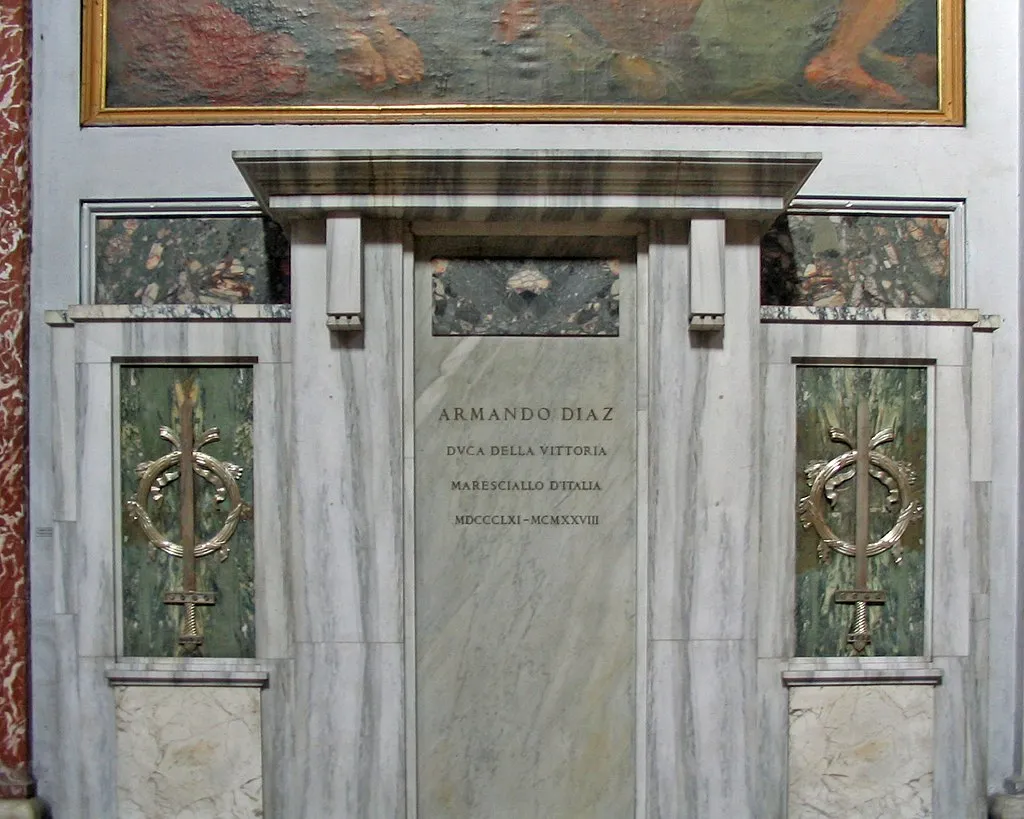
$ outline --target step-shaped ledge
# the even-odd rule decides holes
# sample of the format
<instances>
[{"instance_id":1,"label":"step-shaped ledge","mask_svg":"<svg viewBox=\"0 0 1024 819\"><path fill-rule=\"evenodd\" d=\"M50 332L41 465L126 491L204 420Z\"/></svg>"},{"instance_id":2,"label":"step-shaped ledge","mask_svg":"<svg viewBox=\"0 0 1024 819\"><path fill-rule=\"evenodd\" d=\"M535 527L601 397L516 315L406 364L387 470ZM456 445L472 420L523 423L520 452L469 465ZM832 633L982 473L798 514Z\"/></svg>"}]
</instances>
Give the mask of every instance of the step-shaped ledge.
<instances>
[{"instance_id":1,"label":"step-shaped ledge","mask_svg":"<svg viewBox=\"0 0 1024 819\"><path fill-rule=\"evenodd\" d=\"M108 664L105 673L108 683L112 686L205 686L263 688L269 685L270 670L255 660L201 658L153 658L155 659L124 660Z\"/></svg>"},{"instance_id":2,"label":"step-shaped ledge","mask_svg":"<svg viewBox=\"0 0 1024 819\"><path fill-rule=\"evenodd\" d=\"M129 305L90 304L86 305L73 305L63 310L49 310L45 312L45 322L52 326L68 326L82 322L188 321L282 322L291 321L291 304L215 304Z\"/></svg>"},{"instance_id":3,"label":"step-shaped ledge","mask_svg":"<svg viewBox=\"0 0 1024 819\"><path fill-rule=\"evenodd\" d=\"M808 686L889 685L941 685L943 671L921 658L879 657L851 658L798 658L791 660L781 674L783 684L787 687Z\"/></svg>"}]
</instances>

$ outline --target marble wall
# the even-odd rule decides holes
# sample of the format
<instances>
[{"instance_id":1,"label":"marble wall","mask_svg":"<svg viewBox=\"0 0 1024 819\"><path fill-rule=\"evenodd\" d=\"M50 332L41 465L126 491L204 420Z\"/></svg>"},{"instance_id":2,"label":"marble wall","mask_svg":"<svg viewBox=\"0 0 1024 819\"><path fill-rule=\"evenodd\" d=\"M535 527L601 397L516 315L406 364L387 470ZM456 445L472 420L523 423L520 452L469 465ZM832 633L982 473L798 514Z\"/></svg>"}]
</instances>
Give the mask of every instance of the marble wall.
<instances>
[{"instance_id":1,"label":"marble wall","mask_svg":"<svg viewBox=\"0 0 1024 819\"><path fill-rule=\"evenodd\" d=\"M791 688L789 712L789 819L922 819L932 816L933 758L933 689L929 686L819 686Z\"/></svg>"},{"instance_id":2,"label":"marble wall","mask_svg":"<svg viewBox=\"0 0 1024 819\"><path fill-rule=\"evenodd\" d=\"M785 817L790 801L788 764L800 765L803 806L820 802L821 773L791 755L790 705L807 689L926 688L935 713L930 756L934 787L920 798L944 819L974 818L982 796L977 644L987 636L977 550L987 501L985 382L988 329L975 310L868 312L837 315L758 306L758 220L734 218L716 254L692 253L686 218L635 221L635 201L615 224L410 223L398 218L364 218L345 248L329 242L326 220L309 218L310 199L301 196L291 234L295 275L290 314L238 306L216 314L202 309L79 307L53 313L54 469L60 518L53 576L60 610L62 751L70 763L88 740L100 750L88 777L73 766L60 798L98 815L116 815L117 703L106 681L121 688L148 671L117 655L113 519L112 364L124 359L215 359L253 365L255 470L256 542L256 660L243 661L266 671L260 718L265 812L271 816L433 819L453 813L521 816L523 799L537 816L566 804L588 815ZM893 362L927 371L928 520L922 653L907 657L795 657L797 368ZM635 258L635 271L620 265L618 336L496 338L435 334L436 258L467 230L496 255L519 259L591 231L594 260ZM609 437L576 431L574 412L557 431L608 450L593 472L581 452L565 468L543 463L554 515L611 518L597 533L521 536L514 521L498 536L479 532L493 516L523 514L500 506L498 486L531 457L510 450L561 441L530 440L506 407L589 407L597 395L613 395L630 420ZM362 259L359 333L334 332L325 312L331 258ZM501 405L496 456L472 454L474 425L451 432L456 408ZM689 330L692 277L722 288L724 331ZM190 665L162 672L185 689L211 684L211 668ZM833 737L824 706L808 735ZM919 715L909 706L892 719L913 728ZM495 774L509 758L520 767L505 779ZM552 480L601 486L549 489ZM851 743L874 741L869 724ZM566 760L549 782L541 775Z\"/></svg>"},{"instance_id":3,"label":"marble wall","mask_svg":"<svg viewBox=\"0 0 1024 819\"><path fill-rule=\"evenodd\" d=\"M260 694L258 689L175 686L117 686L114 691L117 732L117 798L119 819L150 819L156 816L178 819L256 819L263 816L262 769L260 718Z\"/></svg>"}]
</instances>

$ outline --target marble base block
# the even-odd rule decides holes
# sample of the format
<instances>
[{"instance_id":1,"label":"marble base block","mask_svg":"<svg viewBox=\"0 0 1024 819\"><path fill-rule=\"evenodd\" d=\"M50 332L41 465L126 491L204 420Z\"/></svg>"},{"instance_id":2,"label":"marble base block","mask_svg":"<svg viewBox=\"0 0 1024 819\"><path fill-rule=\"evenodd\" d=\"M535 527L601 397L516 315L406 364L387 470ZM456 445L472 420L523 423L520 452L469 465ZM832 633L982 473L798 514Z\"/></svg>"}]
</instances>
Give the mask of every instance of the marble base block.
<instances>
[{"instance_id":1,"label":"marble base block","mask_svg":"<svg viewBox=\"0 0 1024 819\"><path fill-rule=\"evenodd\" d=\"M828 686L792 688L790 695L789 782L789 819L920 819L932 816L933 752L933 686L878 686Z\"/></svg>"},{"instance_id":2,"label":"marble base block","mask_svg":"<svg viewBox=\"0 0 1024 819\"><path fill-rule=\"evenodd\" d=\"M123 819L149 819L156 816L183 819L256 819L263 816L259 690L252 688L150 686L142 687L115 687L117 734L118 818Z\"/></svg>"},{"instance_id":3,"label":"marble base block","mask_svg":"<svg viewBox=\"0 0 1024 819\"><path fill-rule=\"evenodd\" d=\"M993 797L990 801L990 819L1024 819L1024 795L1020 795L1001 794Z\"/></svg>"},{"instance_id":4,"label":"marble base block","mask_svg":"<svg viewBox=\"0 0 1024 819\"><path fill-rule=\"evenodd\" d=\"M0 800L0 819L42 819L45 815L42 804L38 800L32 799L17 799L13 800Z\"/></svg>"}]
</instances>

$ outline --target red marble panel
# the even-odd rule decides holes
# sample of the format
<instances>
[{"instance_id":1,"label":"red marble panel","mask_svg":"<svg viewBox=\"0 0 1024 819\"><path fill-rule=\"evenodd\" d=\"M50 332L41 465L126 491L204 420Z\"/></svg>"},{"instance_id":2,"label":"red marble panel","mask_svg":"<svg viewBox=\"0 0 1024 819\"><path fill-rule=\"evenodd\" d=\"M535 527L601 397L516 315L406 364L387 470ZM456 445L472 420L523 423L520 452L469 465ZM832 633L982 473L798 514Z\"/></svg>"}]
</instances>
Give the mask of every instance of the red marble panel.
<instances>
[{"instance_id":1,"label":"red marble panel","mask_svg":"<svg viewBox=\"0 0 1024 819\"><path fill-rule=\"evenodd\" d=\"M29 180L29 0L0 0L0 199L0 798L23 798L33 794L29 765L28 618L28 591L26 581L26 362L24 333L28 282Z\"/></svg>"}]
</instances>

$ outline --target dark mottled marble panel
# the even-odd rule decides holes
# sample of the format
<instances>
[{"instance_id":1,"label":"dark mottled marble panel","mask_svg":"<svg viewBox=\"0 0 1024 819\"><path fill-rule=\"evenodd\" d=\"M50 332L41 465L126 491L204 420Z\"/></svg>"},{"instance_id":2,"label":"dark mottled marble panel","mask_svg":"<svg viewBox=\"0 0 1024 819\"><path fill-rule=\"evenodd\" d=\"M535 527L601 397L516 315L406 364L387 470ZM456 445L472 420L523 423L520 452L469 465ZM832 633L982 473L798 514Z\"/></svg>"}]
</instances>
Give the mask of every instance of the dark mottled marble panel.
<instances>
[{"instance_id":1,"label":"dark mottled marble panel","mask_svg":"<svg viewBox=\"0 0 1024 819\"><path fill-rule=\"evenodd\" d=\"M619 263L617 259L554 258L434 258L433 263L433 336L477 335L482 336L564 336L568 335L615 336L619 335Z\"/></svg>"},{"instance_id":2,"label":"dark mottled marble panel","mask_svg":"<svg viewBox=\"0 0 1024 819\"><path fill-rule=\"evenodd\" d=\"M174 448L158 435L161 425L179 431L179 395L190 377L198 388L193 425L198 443L203 432L217 426L221 440L203 446L201 451L219 460L233 463L243 469L238 481L243 500L251 502L253 465L252 426L252 368L247 366L121 366L120 371L120 460L122 511L122 619L124 656L176 656L184 607L164 604L163 593L182 589L182 560L151 547L136 523L129 519L124 502L135 496L140 482L135 469L140 462L157 460ZM254 541L252 520L242 519L229 543L230 553L223 562L216 553L198 559L197 589L217 593L216 605L198 607L200 626L204 636L203 657L253 657L255 648L254 609ZM194 494L196 506L197 543L210 537L221 528L231 505L215 501L215 487L196 473ZM162 501L150 500L146 509L157 527L171 542L180 543L180 479L167 484Z\"/></svg>"},{"instance_id":3,"label":"dark mottled marble panel","mask_svg":"<svg viewBox=\"0 0 1024 819\"><path fill-rule=\"evenodd\" d=\"M761 242L761 303L767 305L877 307L950 307L949 218L944 216L803 214L790 213L779 217Z\"/></svg>"},{"instance_id":4,"label":"dark mottled marble panel","mask_svg":"<svg viewBox=\"0 0 1024 819\"><path fill-rule=\"evenodd\" d=\"M123 216L97 218L95 230L95 302L103 304L212 304L287 303L290 299L289 245L280 227L262 216L230 216Z\"/></svg>"},{"instance_id":5,"label":"dark mottled marble panel","mask_svg":"<svg viewBox=\"0 0 1024 819\"><path fill-rule=\"evenodd\" d=\"M868 400L871 434L892 426L896 439L891 443L879 444L879 451L900 462L907 463L917 478L911 488L915 500L924 503L927 436L927 372L925 368L798 367L797 392L797 445L798 499L809 493L806 469L810 463L826 462L851 449L830 439L829 428L838 427L856 441L857 405L862 397ZM924 651L925 549L925 525L923 517L910 523L902 539L903 563L896 565L892 550L868 559L869 588L886 590L888 598L884 606L869 606L872 642L864 654L877 656L922 655ZM819 559L817 532L798 525L796 573L796 656L847 656L853 652L846 639L854 613L854 605L834 604L833 592L855 588L855 559L832 551L827 563ZM840 539L855 542L856 478L840 483L828 517L829 525ZM877 540L894 525L901 504L887 504L885 486L874 478L870 481L871 541Z\"/></svg>"}]
</instances>

